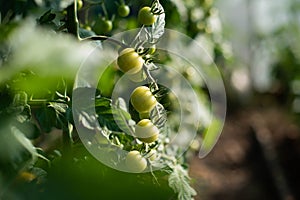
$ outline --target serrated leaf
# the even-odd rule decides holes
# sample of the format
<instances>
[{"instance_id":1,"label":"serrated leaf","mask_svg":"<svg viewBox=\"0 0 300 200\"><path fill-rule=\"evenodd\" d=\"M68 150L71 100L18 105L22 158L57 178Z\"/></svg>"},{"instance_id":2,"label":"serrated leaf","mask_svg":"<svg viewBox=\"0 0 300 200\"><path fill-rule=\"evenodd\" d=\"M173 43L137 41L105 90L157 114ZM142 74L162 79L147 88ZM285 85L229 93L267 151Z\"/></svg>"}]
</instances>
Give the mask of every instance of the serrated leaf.
<instances>
[{"instance_id":1,"label":"serrated leaf","mask_svg":"<svg viewBox=\"0 0 300 200\"><path fill-rule=\"evenodd\" d=\"M153 71L159 69L158 65L157 67L153 62L148 63L146 64L147 68L149 71Z\"/></svg>"},{"instance_id":2,"label":"serrated leaf","mask_svg":"<svg viewBox=\"0 0 300 200\"><path fill-rule=\"evenodd\" d=\"M33 145L30 140L26 138L24 134L18 129L15 127L11 127L11 130L15 137L18 141L32 156L32 161L35 161L37 159L38 155L38 154L35 147Z\"/></svg>"},{"instance_id":3,"label":"serrated leaf","mask_svg":"<svg viewBox=\"0 0 300 200\"><path fill-rule=\"evenodd\" d=\"M151 37L152 41L158 40L164 33L165 23L165 15L163 6L157 0L156 5L158 10L160 10L161 14L157 16L157 18L155 22L151 27L147 27L147 31L151 34Z\"/></svg>"},{"instance_id":4,"label":"serrated leaf","mask_svg":"<svg viewBox=\"0 0 300 200\"><path fill-rule=\"evenodd\" d=\"M166 111L163 106L159 103L158 103L155 108L156 109L153 109L150 113L150 117L154 124L159 128L165 127L164 126L167 120L167 115Z\"/></svg>"},{"instance_id":5,"label":"serrated leaf","mask_svg":"<svg viewBox=\"0 0 300 200\"><path fill-rule=\"evenodd\" d=\"M122 98L118 98L115 104L117 108L121 109L127 112L128 111L127 108L125 100Z\"/></svg>"},{"instance_id":6,"label":"serrated leaf","mask_svg":"<svg viewBox=\"0 0 300 200\"><path fill-rule=\"evenodd\" d=\"M59 114L65 113L68 107L69 106L65 103L54 102L50 102L49 104L49 108L50 107L54 108L55 112Z\"/></svg>"},{"instance_id":7,"label":"serrated leaf","mask_svg":"<svg viewBox=\"0 0 300 200\"><path fill-rule=\"evenodd\" d=\"M49 23L54 19L55 19L56 15L53 13L51 13L51 9L49 10L45 13L38 19L38 23L40 24L44 24Z\"/></svg>"},{"instance_id":8,"label":"serrated leaf","mask_svg":"<svg viewBox=\"0 0 300 200\"><path fill-rule=\"evenodd\" d=\"M26 121L23 121L21 122L17 120L13 123L15 127L16 126L19 130L22 130L23 134L29 139L36 139L39 135L40 137L40 131L36 125L32 122L30 120L26 119ZM18 115L21 116L23 115Z\"/></svg>"},{"instance_id":9,"label":"serrated leaf","mask_svg":"<svg viewBox=\"0 0 300 200\"><path fill-rule=\"evenodd\" d=\"M57 118L55 110L54 111L53 107L44 107L35 111L35 116L42 130L43 131L47 133L50 132L56 123L56 120Z\"/></svg>"},{"instance_id":10,"label":"serrated leaf","mask_svg":"<svg viewBox=\"0 0 300 200\"><path fill-rule=\"evenodd\" d=\"M96 114L97 112L99 122L102 127L105 126L112 131L116 131L118 132L123 131L128 134L131 133L131 130L128 124L128 123L131 119L131 115L126 111L120 108L111 105L111 100L103 97L95 99Z\"/></svg>"},{"instance_id":11,"label":"serrated leaf","mask_svg":"<svg viewBox=\"0 0 300 200\"><path fill-rule=\"evenodd\" d=\"M93 115L89 115L89 114L83 111L79 114L79 121L84 127L88 129L93 130L95 129L96 125L97 118Z\"/></svg>"},{"instance_id":12,"label":"serrated leaf","mask_svg":"<svg viewBox=\"0 0 300 200\"><path fill-rule=\"evenodd\" d=\"M8 112L21 113L23 112L27 105L27 95L26 93L22 91L23 92L18 92L18 93L14 95L14 98L12 103L8 109Z\"/></svg>"},{"instance_id":13,"label":"serrated leaf","mask_svg":"<svg viewBox=\"0 0 300 200\"><path fill-rule=\"evenodd\" d=\"M99 98L96 98L95 103L95 107L104 107L108 108L112 106L111 105L112 101L110 99L103 97Z\"/></svg>"},{"instance_id":14,"label":"serrated leaf","mask_svg":"<svg viewBox=\"0 0 300 200\"><path fill-rule=\"evenodd\" d=\"M174 165L176 166L172 166L173 171L170 175L168 180L169 182L169 186L173 189L175 193L178 193L178 199L181 200L189 200L193 199L192 197L196 195L196 191L189 185L190 179L187 170L186 170L180 165Z\"/></svg>"}]
</instances>

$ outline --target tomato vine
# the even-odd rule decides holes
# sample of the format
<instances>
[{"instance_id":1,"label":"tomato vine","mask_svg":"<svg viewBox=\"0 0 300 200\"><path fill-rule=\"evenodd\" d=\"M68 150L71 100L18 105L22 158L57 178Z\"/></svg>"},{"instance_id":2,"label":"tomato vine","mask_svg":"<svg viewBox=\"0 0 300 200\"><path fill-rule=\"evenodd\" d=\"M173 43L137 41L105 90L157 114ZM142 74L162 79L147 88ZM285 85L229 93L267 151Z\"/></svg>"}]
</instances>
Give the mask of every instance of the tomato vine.
<instances>
[{"instance_id":1,"label":"tomato vine","mask_svg":"<svg viewBox=\"0 0 300 200\"><path fill-rule=\"evenodd\" d=\"M11 16L5 16L0 25L1 30L0 45L4 39L10 38L4 55L0 52L1 56L0 79L1 83L0 94L0 118L6 120L0 121L4 128L0 128L8 142L0 142L0 149L13 158L2 165L10 166L0 173L0 187L2 177L13 180L18 176L27 178L30 182L34 181L41 182L45 181L47 174L61 159L63 163L80 163L78 169L88 158L88 153L81 157L76 155L76 150L84 145L103 150L109 162L116 166L126 166L128 172L150 172L150 177L160 183L162 174L169 176L168 184L178 195L178 199L190 199L195 195L195 191L190 187L190 180L185 156L180 157L184 151L169 144L174 130L168 124L172 115L172 91L159 84L157 74L160 68L159 62L161 57L169 59L159 48L160 41L164 34L168 13L159 0L154 0L148 5L135 4L131 1L121 0L117 2L86 0L74 0L73 3L37 1L31 6L39 6L43 8L38 13L44 12L43 16L37 16L36 21L10 21ZM100 88L88 87L74 88L74 78L76 74L72 70L87 57L91 47L105 51L105 43L113 44L117 67L112 65L107 68L108 77L103 77L104 81L110 88L114 86L111 80L125 76L135 83L137 87L127 89L130 96L127 102L122 98L112 99L110 91L106 93ZM134 26L141 26L132 38L117 39L109 35L132 28ZM78 133L83 130L87 133L87 138L82 139ZM47 70L41 69L45 58L50 64L46 65ZM21 36L14 32L15 27L20 27ZM73 105L86 105L81 110ZM5 79L2 72L9 72ZM109 22L105 30L103 22ZM48 139L58 143L49 144ZM79 120L79 127L74 123ZM82 50L86 45L90 48ZM24 18L27 13L21 13ZM24 22L25 28L20 26ZM39 44L35 43L36 37ZM57 141L62 141L61 146ZM16 144L16 148L11 147Z\"/></svg>"}]
</instances>

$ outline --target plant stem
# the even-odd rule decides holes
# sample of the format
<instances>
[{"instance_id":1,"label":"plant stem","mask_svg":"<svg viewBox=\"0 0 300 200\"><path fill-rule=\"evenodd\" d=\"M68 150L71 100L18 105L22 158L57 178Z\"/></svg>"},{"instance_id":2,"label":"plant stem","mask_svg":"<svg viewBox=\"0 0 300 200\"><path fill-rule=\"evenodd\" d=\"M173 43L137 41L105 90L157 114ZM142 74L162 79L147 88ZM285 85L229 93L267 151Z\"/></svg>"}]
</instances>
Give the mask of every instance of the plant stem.
<instances>
[{"instance_id":1,"label":"plant stem","mask_svg":"<svg viewBox=\"0 0 300 200\"><path fill-rule=\"evenodd\" d=\"M104 0L101 2L101 6L106 20L109 20L108 13L106 9Z\"/></svg>"},{"instance_id":2,"label":"plant stem","mask_svg":"<svg viewBox=\"0 0 300 200\"><path fill-rule=\"evenodd\" d=\"M126 44L122 43L122 42L107 36L99 35L95 35L97 36L92 36L81 39L79 40L82 41L87 41L91 40L92 41L102 41L107 40L111 42L116 44L117 45L122 46L120 47L126 48L127 46Z\"/></svg>"},{"instance_id":3,"label":"plant stem","mask_svg":"<svg viewBox=\"0 0 300 200\"><path fill-rule=\"evenodd\" d=\"M161 158L171 161L174 165L177 163L177 159L175 157L164 154L161 154Z\"/></svg>"},{"instance_id":4,"label":"plant stem","mask_svg":"<svg viewBox=\"0 0 300 200\"><path fill-rule=\"evenodd\" d=\"M125 5L125 1L124 0L120 0L120 4L123 5Z\"/></svg>"},{"instance_id":5,"label":"plant stem","mask_svg":"<svg viewBox=\"0 0 300 200\"><path fill-rule=\"evenodd\" d=\"M146 75L148 80L149 80L149 82L154 84L155 88L155 90L158 90L159 88L155 80L150 73L146 65L144 63L143 65L143 69Z\"/></svg>"},{"instance_id":6,"label":"plant stem","mask_svg":"<svg viewBox=\"0 0 300 200\"><path fill-rule=\"evenodd\" d=\"M77 4L76 0L74 0L74 3L67 7L67 17L66 26L69 33L74 35L75 37L79 39L79 24L77 16Z\"/></svg>"}]
</instances>

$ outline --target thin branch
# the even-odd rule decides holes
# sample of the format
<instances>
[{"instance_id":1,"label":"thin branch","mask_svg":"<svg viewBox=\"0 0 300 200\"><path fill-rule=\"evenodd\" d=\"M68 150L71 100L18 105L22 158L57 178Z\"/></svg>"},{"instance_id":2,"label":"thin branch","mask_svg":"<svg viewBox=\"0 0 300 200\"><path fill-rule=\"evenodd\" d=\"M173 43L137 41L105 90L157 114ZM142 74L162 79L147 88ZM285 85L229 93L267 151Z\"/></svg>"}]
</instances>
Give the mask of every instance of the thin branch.
<instances>
[{"instance_id":1,"label":"thin branch","mask_svg":"<svg viewBox=\"0 0 300 200\"><path fill-rule=\"evenodd\" d=\"M95 35L97 36L92 36L84 38L81 38L80 41L101 41L108 40L108 41L120 46L124 48L128 47L128 46L120 41L117 40L107 36L99 35Z\"/></svg>"},{"instance_id":2,"label":"thin branch","mask_svg":"<svg viewBox=\"0 0 300 200\"><path fill-rule=\"evenodd\" d=\"M155 90L158 90L159 88L155 80L150 73L146 65L144 63L143 65L143 69L146 75L148 80L149 80L149 82L154 84L155 88Z\"/></svg>"}]
</instances>

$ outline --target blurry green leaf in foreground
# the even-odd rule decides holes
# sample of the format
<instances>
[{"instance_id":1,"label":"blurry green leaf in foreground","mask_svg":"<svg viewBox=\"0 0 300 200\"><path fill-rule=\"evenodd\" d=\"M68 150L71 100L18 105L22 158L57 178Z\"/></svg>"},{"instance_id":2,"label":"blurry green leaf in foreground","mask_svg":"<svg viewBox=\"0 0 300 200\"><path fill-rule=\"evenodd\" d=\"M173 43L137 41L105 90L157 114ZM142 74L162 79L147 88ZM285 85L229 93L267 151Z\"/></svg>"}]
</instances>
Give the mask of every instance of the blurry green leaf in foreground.
<instances>
[{"instance_id":1,"label":"blurry green leaf in foreground","mask_svg":"<svg viewBox=\"0 0 300 200\"><path fill-rule=\"evenodd\" d=\"M81 44L74 38L65 34L59 34L46 29L42 29L36 26L35 21L31 19L28 19L23 22L21 26L14 31L10 36L8 40L8 44L11 49L11 53L6 62L0 69L0 82L9 79L14 75L20 71L29 70L33 71L33 74L37 74L39 78L34 77L34 80L28 79L20 83L20 85L26 84L22 87L27 87L31 88L34 84L38 84L40 88L44 87L47 88L54 82L56 77L74 78L77 71L82 61L90 54L92 47L87 44Z\"/></svg>"},{"instance_id":2,"label":"blurry green leaf in foreground","mask_svg":"<svg viewBox=\"0 0 300 200\"><path fill-rule=\"evenodd\" d=\"M25 165L32 163L37 159L38 155L35 148L32 144L29 139L27 139L22 131L17 128L13 126L10 127L2 124L0 131L0 171L6 176L10 176L13 171L17 171ZM6 123L11 124L12 120L5 120L1 119Z\"/></svg>"}]
</instances>

